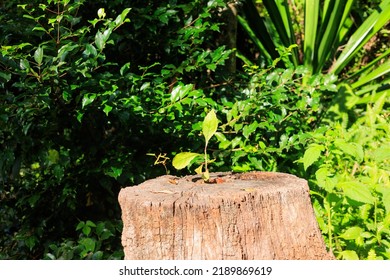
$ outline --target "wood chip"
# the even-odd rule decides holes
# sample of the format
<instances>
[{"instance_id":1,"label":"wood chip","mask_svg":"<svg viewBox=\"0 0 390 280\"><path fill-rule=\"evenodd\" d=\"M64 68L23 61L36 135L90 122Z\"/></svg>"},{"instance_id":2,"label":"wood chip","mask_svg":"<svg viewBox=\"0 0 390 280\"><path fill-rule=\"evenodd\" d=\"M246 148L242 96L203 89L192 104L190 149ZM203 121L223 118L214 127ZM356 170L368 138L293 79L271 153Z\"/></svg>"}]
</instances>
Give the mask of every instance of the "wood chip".
<instances>
[{"instance_id":1,"label":"wood chip","mask_svg":"<svg viewBox=\"0 0 390 280\"><path fill-rule=\"evenodd\" d=\"M171 190L162 190L160 191L149 191L152 193L159 193L170 194L174 194L178 192L169 191Z\"/></svg>"}]
</instances>

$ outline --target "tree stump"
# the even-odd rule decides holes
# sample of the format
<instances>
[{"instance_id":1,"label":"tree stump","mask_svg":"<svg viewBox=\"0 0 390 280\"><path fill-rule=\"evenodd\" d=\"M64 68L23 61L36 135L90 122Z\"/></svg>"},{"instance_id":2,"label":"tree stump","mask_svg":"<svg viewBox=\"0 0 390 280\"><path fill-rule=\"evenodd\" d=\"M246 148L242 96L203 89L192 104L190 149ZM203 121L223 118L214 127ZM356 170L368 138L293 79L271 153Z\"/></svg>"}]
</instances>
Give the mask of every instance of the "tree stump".
<instances>
[{"instance_id":1,"label":"tree stump","mask_svg":"<svg viewBox=\"0 0 390 280\"><path fill-rule=\"evenodd\" d=\"M269 172L251 172L249 173L212 173L210 183L206 183L198 176L189 176L181 178L168 175L149 180L137 186L122 189L119 195L123 223L122 242L126 259L142 260L236 260L285 259L289 260L304 259L316 260L333 259L333 255L327 251L315 218L309 195L308 182L293 175Z\"/></svg>"}]
</instances>

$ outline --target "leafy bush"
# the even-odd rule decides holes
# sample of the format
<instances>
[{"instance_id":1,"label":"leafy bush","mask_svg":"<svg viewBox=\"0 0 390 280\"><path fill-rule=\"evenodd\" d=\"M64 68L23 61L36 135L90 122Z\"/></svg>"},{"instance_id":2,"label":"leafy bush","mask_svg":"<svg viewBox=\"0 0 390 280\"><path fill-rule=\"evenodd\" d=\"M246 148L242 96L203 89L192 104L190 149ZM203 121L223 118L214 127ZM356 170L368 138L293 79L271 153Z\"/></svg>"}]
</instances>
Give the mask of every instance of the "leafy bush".
<instances>
[{"instance_id":1,"label":"leafy bush","mask_svg":"<svg viewBox=\"0 0 390 280\"><path fill-rule=\"evenodd\" d=\"M302 66L294 70L277 68L259 69L254 66L247 69L246 77L238 84L234 95L224 94L223 87L216 90L214 94L216 98L204 98L201 90L191 90L191 86L177 86L172 93L172 98L175 102L161 108L174 120L175 128L190 123L192 127L186 138L192 143L197 145L188 150L199 153L203 148L198 136L202 129L202 124L207 108L214 108L218 114L221 123L214 139L208 149L213 152L213 164L209 167L213 170L226 171L234 170L240 172L254 170L274 170L294 172L294 162L303 151L304 137L305 133L311 131L320 121L325 109L321 102L321 95L338 89L333 83L338 79L333 75L312 75L308 69ZM181 113L179 121L172 115ZM186 131L181 127L182 133Z\"/></svg>"},{"instance_id":2,"label":"leafy bush","mask_svg":"<svg viewBox=\"0 0 390 280\"><path fill-rule=\"evenodd\" d=\"M323 230L330 245L340 257L388 257L387 241L388 205L385 188L377 187L388 174L388 161L375 155L375 146L386 140L386 117L379 117L388 89L388 77L382 77L379 84L369 84L387 71L386 51L371 63L355 60L350 69L367 69L346 80L345 75L323 74L306 64L296 65L291 60L303 46L280 44L274 54L264 59L260 51L259 67L241 53L237 54L246 64L234 75L226 64L234 52L225 47L221 33L226 0L175 1L136 1L35 0L16 8L16 1L11 0L1 7L0 19L0 86L3 91L0 95L0 215L3 219L0 225L0 258L27 259L116 259L122 257L119 240L121 223L117 195L121 187L135 184L171 171L168 159L180 152L204 150L204 140L199 136L206 113L214 109L220 121L215 137L208 140L207 147L214 161L209 167L211 171L278 170L309 177L316 195L315 206ZM370 199L359 202L360 187L354 197L342 183L353 181L352 185L366 184L365 178L375 181L364 194ZM370 244L363 246L349 238L357 232ZM354 174L346 172L352 168L343 158L359 162ZM332 188L323 188L321 179L328 181L338 179ZM377 102L364 116L364 106L371 102ZM295 161L302 157L309 174ZM317 178L328 165L335 168ZM315 129L326 125L327 134ZM357 126L363 123L366 129L359 131ZM154 163L162 163L163 167L154 168ZM327 220L327 213L333 213L332 219ZM305 154L306 143L311 143ZM282 67L284 63L295 67ZM187 169L175 174L185 174ZM373 223L370 213L375 213Z\"/></svg>"},{"instance_id":3,"label":"leafy bush","mask_svg":"<svg viewBox=\"0 0 390 280\"><path fill-rule=\"evenodd\" d=\"M339 124L335 124L332 128L322 127L309 134L310 144L300 160L303 164L310 182L313 201L319 224L328 245L338 258L347 259L390 259L390 253L390 148L390 132L389 111L383 109L390 96L388 90L373 104L368 105L364 116L360 117L349 129Z\"/></svg>"},{"instance_id":4,"label":"leafy bush","mask_svg":"<svg viewBox=\"0 0 390 280\"><path fill-rule=\"evenodd\" d=\"M0 87L5 91L0 96L0 148L0 193L2 201L1 214L6 220L1 225L2 234L0 238L1 258L41 258L52 241L54 245L63 240L78 240L73 228L79 220L102 221L119 221L120 215L117 194L122 186L135 184L164 172L152 167L152 159L145 154L158 148L181 147L180 135L171 137L171 121L155 109L167 102L173 87L187 80L197 80L197 86L208 85L211 77L217 81L224 62L231 52L214 44L212 38L219 32L220 20L216 11L225 5L223 1L202 1L187 3L156 2L145 5L144 1L107 1L90 3L86 1L49 0L27 4L6 6L1 23ZM62 256L64 244L50 250L56 258ZM154 125L159 118L161 126ZM160 35L160 41L156 41L156 34ZM77 242L72 245L80 248Z\"/></svg>"}]
</instances>

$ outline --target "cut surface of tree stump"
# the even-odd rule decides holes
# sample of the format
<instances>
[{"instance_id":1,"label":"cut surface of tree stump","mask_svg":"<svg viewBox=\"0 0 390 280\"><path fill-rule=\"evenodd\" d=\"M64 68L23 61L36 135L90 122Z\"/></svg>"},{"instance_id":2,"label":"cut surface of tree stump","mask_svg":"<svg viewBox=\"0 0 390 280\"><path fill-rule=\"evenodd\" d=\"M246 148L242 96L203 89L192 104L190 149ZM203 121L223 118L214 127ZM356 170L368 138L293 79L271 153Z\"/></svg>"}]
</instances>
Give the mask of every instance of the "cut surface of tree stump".
<instances>
[{"instance_id":1,"label":"cut surface of tree stump","mask_svg":"<svg viewBox=\"0 0 390 280\"><path fill-rule=\"evenodd\" d=\"M290 260L303 259L333 259L332 255L328 253L316 221L309 195L309 189L306 181L290 174L266 172L251 172L249 173L211 173L211 183L206 183L198 176L189 176L181 178L168 175L149 180L139 185L122 189L119 195L123 223L122 242L126 259L141 260L233 260L286 259Z\"/></svg>"}]
</instances>

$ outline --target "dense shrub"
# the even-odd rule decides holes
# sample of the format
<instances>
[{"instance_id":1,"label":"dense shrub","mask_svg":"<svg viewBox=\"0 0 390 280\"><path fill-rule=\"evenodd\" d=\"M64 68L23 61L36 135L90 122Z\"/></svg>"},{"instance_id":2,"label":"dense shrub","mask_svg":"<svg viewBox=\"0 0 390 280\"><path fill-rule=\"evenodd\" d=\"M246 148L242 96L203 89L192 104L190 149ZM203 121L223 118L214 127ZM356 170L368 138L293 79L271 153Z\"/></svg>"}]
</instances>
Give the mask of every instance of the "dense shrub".
<instances>
[{"instance_id":1,"label":"dense shrub","mask_svg":"<svg viewBox=\"0 0 390 280\"><path fill-rule=\"evenodd\" d=\"M388 104L389 100L389 93L382 93L379 99L368 104L365 113L349 128L340 124L336 124L332 127L321 127L310 134L310 143L304 155L300 161L304 164L311 187L314 206L320 226L329 247L339 259L389 259L390 255L390 147L390 128Z\"/></svg>"},{"instance_id":2,"label":"dense shrub","mask_svg":"<svg viewBox=\"0 0 390 280\"><path fill-rule=\"evenodd\" d=\"M0 191L2 203L0 211L5 222L1 224L1 258L41 258L52 242L58 244L50 246L51 250L68 240L78 240L77 225L81 221L110 220L117 224L111 232L116 236L110 250L120 250L120 217L117 195L122 186L135 184L165 172L153 167L153 158L146 156L148 152L182 146L180 136L171 134L172 121L155 110L168 100L173 87L186 80L197 80L197 86L209 83L211 77L218 81L218 67L230 54L221 47L217 47L210 38L218 35L219 25L218 10L223 8L223 1L208 1L184 2L161 1L146 5L141 1L120 1L100 2L57 0L17 5L14 1L3 8L0 65L0 86L3 91L0 97L0 144L2 152L0 158ZM162 125L154 125L156 116L161 119ZM72 254L80 259L88 256Z\"/></svg>"}]
</instances>

